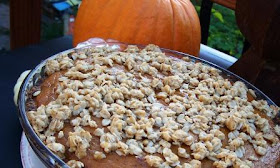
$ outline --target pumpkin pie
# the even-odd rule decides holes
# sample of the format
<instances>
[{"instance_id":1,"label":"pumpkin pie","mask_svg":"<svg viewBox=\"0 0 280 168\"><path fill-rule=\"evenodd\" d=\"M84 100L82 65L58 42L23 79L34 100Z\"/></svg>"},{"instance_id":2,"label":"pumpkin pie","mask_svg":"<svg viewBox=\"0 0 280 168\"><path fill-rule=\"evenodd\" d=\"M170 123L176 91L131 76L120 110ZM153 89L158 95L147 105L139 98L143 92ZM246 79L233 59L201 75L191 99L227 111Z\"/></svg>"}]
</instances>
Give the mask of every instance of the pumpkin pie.
<instances>
[{"instance_id":1,"label":"pumpkin pie","mask_svg":"<svg viewBox=\"0 0 280 168\"><path fill-rule=\"evenodd\" d=\"M64 160L72 168L93 167L162 167L190 168L211 167L275 167L279 161L280 151L280 127L272 121L279 111L279 107L271 106L264 100L257 100L254 91L247 88L243 82L229 80L217 69L201 63L192 61L187 57L180 58L166 55L156 45L149 45L142 49L130 44L124 51L119 51L109 47L89 47L75 50L69 54L62 54L46 63L45 70L46 77L30 90L28 100L26 105L28 118L34 130L47 147L54 153Z\"/></svg>"}]
</instances>

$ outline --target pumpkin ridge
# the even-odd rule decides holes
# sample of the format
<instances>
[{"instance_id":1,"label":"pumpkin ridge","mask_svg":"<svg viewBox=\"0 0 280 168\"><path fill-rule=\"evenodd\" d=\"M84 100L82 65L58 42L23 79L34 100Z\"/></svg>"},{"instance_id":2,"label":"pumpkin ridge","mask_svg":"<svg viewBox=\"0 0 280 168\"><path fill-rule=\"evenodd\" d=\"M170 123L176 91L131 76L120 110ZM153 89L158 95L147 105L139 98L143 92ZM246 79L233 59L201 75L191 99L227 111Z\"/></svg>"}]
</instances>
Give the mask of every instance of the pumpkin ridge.
<instances>
[{"instance_id":1,"label":"pumpkin ridge","mask_svg":"<svg viewBox=\"0 0 280 168\"><path fill-rule=\"evenodd\" d=\"M172 28L172 35L173 33L172 42L172 49L174 47L175 35L174 36L175 29L175 25L176 27L175 22L175 18L173 4L173 0L169 0L171 5L172 13L173 24L171 25L173 25Z\"/></svg>"},{"instance_id":2,"label":"pumpkin ridge","mask_svg":"<svg viewBox=\"0 0 280 168\"><path fill-rule=\"evenodd\" d=\"M158 10L154 21L155 25L153 28L153 32L154 32L152 35L152 39L150 40L154 41L157 41L158 39L158 32L157 28L161 26L160 17L160 13ZM163 2L160 0L161 1L156 1L158 2L157 4L157 8L161 8L159 7L161 6ZM159 42L157 43L160 43L160 39Z\"/></svg>"},{"instance_id":3,"label":"pumpkin ridge","mask_svg":"<svg viewBox=\"0 0 280 168\"><path fill-rule=\"evenodd\" d=\"M188 17L186 17L186 20L190 23L191 23L191 21L190 18L189 20L190 16L188 12L189 11L184 8L184 11ZM193 44L193 43L187 42L188 43L184 45L191 45L189 46L194 47ZM195 31L193 30L193 26L190 24L187 25L191 25L192 26L188 26L191 30L191 32ZM193 37L191 35L189 41L193 41ZM183 0L182 1L182 3L186 2L184 3L188 4L188 2Z\"/></svg>"},{"instance_id":4,"label":"pumpkin ridge","mask_svg":"<svg viewBox=\"0 0 280 168\"><path fill-rule=\"evenodd\" d=\"M142 10L138 10L137 20L138 22L137 27L139 27L139 29L140 30L136 31L135 39L132 39L135 43L147 44L147 41L152 41L153 39L152 40L153 33L150 32L152 32L152 28L157 26L153 26L154 23L153 14L149 13L150 15L151 16L147 16L147 13L141 13L141 14L139 13L143 11L145 12L150 10L152 9L147 9L145 5L147 4L145 3L143 4L146 4L140 7L138 7ZM147 5L150 6L151 8L155 7L152 5ZM139 18L140 16L144 18L145 19L141 19ZM150 0L145 0L145 2L148 2ZM153 1L149 3L153 3L156 1ZM144 36L145 38L142 37ZM140 2L139 0L138 2ZM152 12L154 12L153 10Z\"/></svg>"},{"instance_id":5,"label":"pumpkin ridge","mask_svg":"<svg viewBox=\"0 0 280 168\"><path fill-rule=\"evenodd\" d=\"M92 29L94 29L93 31L99 30L98 29L99 24L101 24L100 22L104 21L102 17L103 16L108 13L107 12L106 10L101 10L101 11L100 13L96 12L98 13L96 14L100 16L96 17L100 19L96 22L97 23L93 25ZM98 37L104 38L108 38L111 32L110 31L106 31L106 33L102 36L103 35L98 35ZM109 6L113 4L110 4L113 2L109 0L109 3L104 4L103 8L111 7ZM108 25L107 27L109 27ZM106 30L106 27L105 28Z\"/></svg>"},{"instance_id":6,"label":"pumpkin ridge","mask_svg":"<svg viewBox=\"0 0 280 168\"><path fill-rule=\"evenodd\" d=\"M121 1L120 3L116 3L120 6L118 6L119 10L117 11L120 11L118 16L117 19L114 20L112 26L110 27L120 27L116 29L111 29L113 30L109 32L111 32L108 36L108 38L113 38L117 40L123 40L121 39L115 38L118 37L122 37L123 31L122 33L123 27L125 25L121 24L119 24L123 22L122 18L124 17L122 15L126 16L126 12L129 11L125 9L122 7L126 5L125 4L130 2L132 1ZM117 1L112 0L115 2ZM117 13L116 14L117 16Z\"/></svg>"},{"instance_id":7,"label":"pumpkin ridge","mask_svg":"<svg viewBox=\"0 0 280 168\"><path fill-rule=\"evenodd\" d=\"M200 24L196 25L191 26L192 32L197 32L198 36L198 44L200 45L198 45L196 50L197 52L193 55L198 55L200 50L200 46L201 34L201 29ZM192 12L196 12L196 11L194 7L190 1L185 1L187 4L187 6L190 5L190 10L191 8ZM194 19L199 20L197 13L195 13L197 14L193 16L196 18ZM188 16L191 14L189 12L191 11L186 10ZM192 43L192 47L196 48L196 46L194 44L196 43ZM189 18L193 19L193 17L189 17ZM193 42L193 36L191 37L192 39ZM193 28L196 26L197 26L197 28ZM192 21L191 19L190 23Z\"/></svg>"}]
</instances>

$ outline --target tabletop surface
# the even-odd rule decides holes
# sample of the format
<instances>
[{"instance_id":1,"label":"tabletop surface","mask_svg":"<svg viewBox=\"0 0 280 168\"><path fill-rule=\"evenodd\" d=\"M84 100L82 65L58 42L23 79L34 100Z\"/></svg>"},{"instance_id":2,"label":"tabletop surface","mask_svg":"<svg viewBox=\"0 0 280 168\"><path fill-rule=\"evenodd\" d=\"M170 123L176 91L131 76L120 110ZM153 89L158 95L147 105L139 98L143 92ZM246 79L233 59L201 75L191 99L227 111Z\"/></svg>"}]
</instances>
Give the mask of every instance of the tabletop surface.
<instances>
[{"instance_id":1,"label":"tabletop surface","mask_svg":"<svg viewBox=\"0 0 280 168\"><path fill-rule=\"evenodd\" d=\"M1 148L0 156L1 162L1 167L11 167L15 168L22 167L21 163L19 147L22 130L18 119L16 106L14 105L13 98L13 88L20 74L25 70L31 69L35 67L41 61L52 55L70 48L72 48L72 36L66 36L54 40L48 41L38 45L33 45L23 48L7 52L0 53L0 69L1 67L0 76L1 76L0 89L1 96L0 97L0 103L2 108L1 113L2 114L1 119L0 126L1 136L0 140Z\"/></svg>"}]
</instances>

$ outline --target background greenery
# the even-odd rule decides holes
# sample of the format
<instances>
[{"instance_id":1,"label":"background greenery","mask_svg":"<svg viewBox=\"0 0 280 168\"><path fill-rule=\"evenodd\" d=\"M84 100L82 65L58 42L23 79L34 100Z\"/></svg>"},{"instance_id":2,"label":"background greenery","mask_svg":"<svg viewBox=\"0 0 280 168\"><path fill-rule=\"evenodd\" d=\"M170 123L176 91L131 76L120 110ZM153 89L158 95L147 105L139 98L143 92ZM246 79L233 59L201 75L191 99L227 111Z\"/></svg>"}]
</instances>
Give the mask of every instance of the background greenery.
<instances>
[{"instance_id":1,"label":"background greenery","mask_svg":"<svg viewBox=\"0 0 280 168\"><path fill-rule=\"evenodd\" d=\"M241 33L237 26L235 19L235 15L234 11L225 7L221 6L217 4L214 4L212 10L209 33L208 41L207 45L218 50L238 58L241 56L243 45L244 38ZM199 15L200 11L201 0L191 0L195 7Z\"/></svg>"}]
</instances>

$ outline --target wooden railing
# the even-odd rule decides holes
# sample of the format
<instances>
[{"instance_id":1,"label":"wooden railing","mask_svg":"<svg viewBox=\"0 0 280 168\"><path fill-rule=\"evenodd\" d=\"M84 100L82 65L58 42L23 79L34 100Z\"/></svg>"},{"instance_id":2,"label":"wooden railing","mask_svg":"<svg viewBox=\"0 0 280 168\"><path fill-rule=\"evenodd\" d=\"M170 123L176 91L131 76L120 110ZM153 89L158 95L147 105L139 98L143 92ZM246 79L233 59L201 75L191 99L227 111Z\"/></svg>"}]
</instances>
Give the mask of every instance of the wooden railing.
<instances>
[{"instance_id":1,"label":"wooden railing","mask_svg":"<svg viewBox=\"0 0 280 168\"><path fill-rule=\"evenodd\" d=\"M40 39L40 35L41 15L41 0L10 0L10 43L11 49L13 49L25 46L31 44L39 43Z\"/></svg>"},{"instance_id":2,"label":"wooden railing","mask_svg":"<svg viewBox=\"0 0 280 168\"><path fill-rule=\"evenodd\" d=\"M236 6L236 0L211 0L211 1L220 5L224 6L233 10L235 10Z\"/></svg>"}]
</instances>

